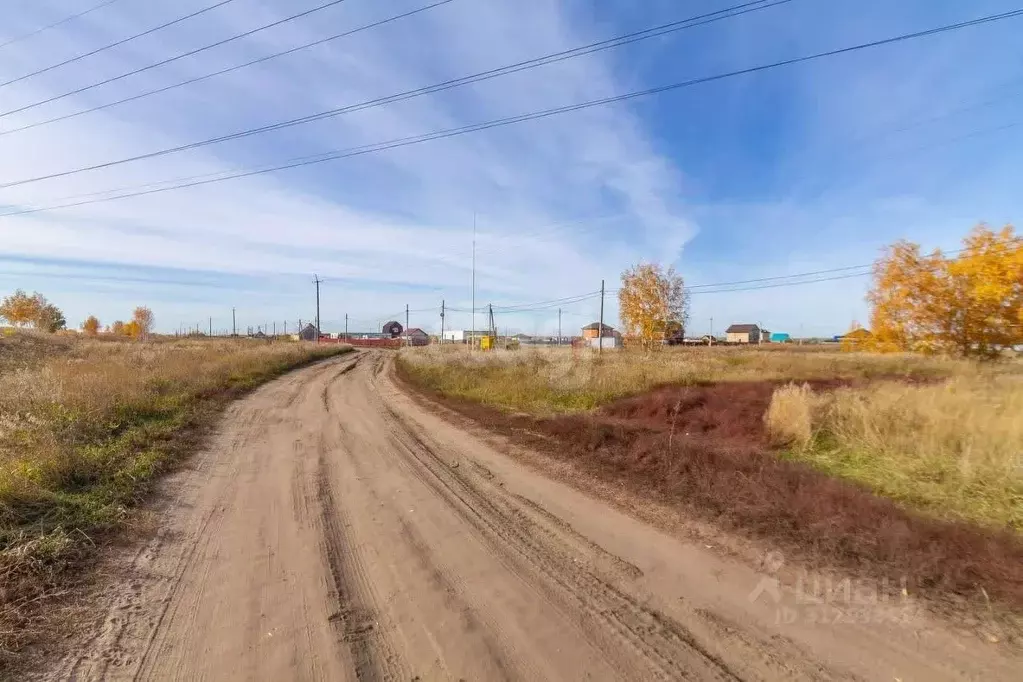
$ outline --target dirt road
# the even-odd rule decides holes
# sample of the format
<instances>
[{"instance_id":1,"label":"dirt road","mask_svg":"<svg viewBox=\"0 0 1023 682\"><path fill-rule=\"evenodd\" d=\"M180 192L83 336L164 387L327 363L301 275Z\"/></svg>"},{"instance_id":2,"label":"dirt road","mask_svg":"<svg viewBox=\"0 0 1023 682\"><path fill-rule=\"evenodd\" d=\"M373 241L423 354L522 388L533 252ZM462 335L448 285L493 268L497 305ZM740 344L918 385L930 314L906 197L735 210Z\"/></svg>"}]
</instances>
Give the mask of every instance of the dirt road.
<instances>
[{"instance_id":1,"label":"dirt road","mask_svg":"<svg viewBox=\"0 0 1023 682\"><path fill-rule=\"evenodd\" d=\"M414 403L392 382L387 352L366 351L292 373L233 405L209 449L168 481L159 508L160 532L116 566L106 598L106 613L93 635L46 675L53 679L260 680L410 680L901 679L1012 678L1012 665L978 642L965 643L915 613L871 610L876 622L821 622L793 594L740 562L721 558L705 547L670 537L563 483L548 479Z\"/></svg>"}]
</instances>

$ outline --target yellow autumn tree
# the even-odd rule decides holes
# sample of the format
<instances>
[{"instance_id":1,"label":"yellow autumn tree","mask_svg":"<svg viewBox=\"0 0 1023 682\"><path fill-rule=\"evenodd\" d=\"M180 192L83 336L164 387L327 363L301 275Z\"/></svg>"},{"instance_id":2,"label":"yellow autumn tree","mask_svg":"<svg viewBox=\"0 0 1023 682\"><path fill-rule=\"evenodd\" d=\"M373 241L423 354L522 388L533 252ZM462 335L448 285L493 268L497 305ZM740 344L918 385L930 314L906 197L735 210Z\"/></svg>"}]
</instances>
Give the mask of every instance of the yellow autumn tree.
<instances>
[{"instance_id":1,"label":"yellow autumn tree","mask_svg":"<svg viewBox=\"0 0 1023 682\"><path fill-rule=\"evenodd\" d=\"M902 241L892 245L875 265L873 285L867 299L872 305L870 348L880 351L906 350L992 358L1005 348L1023 342L1023 241L1009 225L996 232L980 224L964 239L963 248L956 258L946 258L940 250L923 255L918 244Z\"/></svg>"},{"instance_id":2,"label":"yellow autumn tree","mask_svg":"<svg viewBox=\"0 0 1023 682\"><path fill-rule=\"evenodd\" d=\"M37 293L30 296L19 288L0 302L0 317L4 318L14 325L20 327L37 321L46 302L43 296Z\"/></svg>"},{"instance_id":3,"label":"yellow autumn tree","mask_svg":"<svg viewBox=\"0 0 1023 682\"><path fill-rule=\"evenodd\" d=\"M91 336L96 336L100 328L100 321L94 315L90 315L82 324L82 329L85 334Z\"/></svg>"},{"instance_id":4,"label":"yellow autumn tree","mask_svg":"<svg viewBox=\"0 0 1023 682\"><path fill-rule=\"evenodd\" d=\"M116 320L109 328L110 333L117 335L125 335L126 333L125 327L126 327L125 323L120 320Z\"/></svg>"},{"instance_id":5,"label":"yellow autumn tree","mask_svg":"<svg viewBox=\"0 0 1023 682\"><path fill-rule=\"evenodd\" d=\"M619 295L619 315L627 335L640 339L647 350L661 341L677 336L682 337L688 319L689 299L682 277L671 266L665 270L658 264L639 264L622 273Z\"/></svg>"},{"instance_id":6,"label":"yellow autumn tree","mask_svg":"<svg viewBox=\"0 0 1023 682\"><path fill-rule=\"evenodd\" d=\"M154 322L154 315L150 308L143 306L135 307L131 324L135 325L134 333L129 335L139 338L146 338L151 333Z\"/></svg>"},{"instance_id":7,"label":"yellow autumn tree","mask_svg":"<svg viewBox=\"0 0 1023 682\"><path fill-rule=\"evenodd\" d=\"M123 325L123 333L128 336L136 339L141 337L143 333L139 323L134 319Z\"/></svg>"}]
</instances>

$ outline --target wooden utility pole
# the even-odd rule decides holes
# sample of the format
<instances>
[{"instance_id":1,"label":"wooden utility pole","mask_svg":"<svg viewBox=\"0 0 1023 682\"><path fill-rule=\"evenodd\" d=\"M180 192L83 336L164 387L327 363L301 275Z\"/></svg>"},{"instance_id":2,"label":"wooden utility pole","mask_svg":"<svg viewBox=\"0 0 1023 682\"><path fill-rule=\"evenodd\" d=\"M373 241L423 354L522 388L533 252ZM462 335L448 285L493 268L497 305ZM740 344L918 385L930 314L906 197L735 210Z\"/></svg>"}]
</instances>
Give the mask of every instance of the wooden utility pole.
<instances>
[{"instance_id":1,"label":"wooden utility pole","mask_svg":"<svg viewBox=\"0 0 1023 682\"><path fill-rule=\"evenodd\" d=\"M558 341L557 345L560 347L562 344L562 310L560 307L558 310Z\"/></svg>"},{"instance_id":2,"label":"wooden utility pole","mask_svg":"<svg viewBox=\"0 0 1023 682\"><path fill-rule=\"evenodd\" d=\"M345 317L345 340L347 343L348 337L348 315L346 312Z\"/></svg>"},{"instance_id":3,"label":"wooden utility pole","mask_svg":"<svg viewBox=\"0 0 1023 682\"><path fill-rule=\"evenodd\" d=\"M470 352L473 348L475 338L476 314L475 305L476 283L476 272L475 268L476 254L476 229L477 217L474 210L473 217L472 261L472 292L471 309L472 313L471 320L471 339Z\"/></svg>"},{"instance_id":4,"label":"wooden utility pole","mask_svg":"<svg viewBox=\"0 0 1023 682\"><path fill-rule=\"evenodd\" d=\"M409 304L406 304L406 314L405 337L405 345L408 346L409 344Z\"/></svg>"},{"instance_id":5,"label":"wooden utility pole","mask_svg":"<svg viewBox=\"0 0 1023 682\"><path fill-rule=\"evenodd\" d=\"M320 339L320 284L322 281L314 273L314 282L316 286L316 342L319 343Z\"/></svg>"},{"instance_id":6,"label":"wooden utility pole","mask_svg":"<svg viewBox=\"0 0 1023 682\"><path fill-rule=\"evenodd\" d=\"M445 309L445 302L446 301L442 300L442 304L440 318L441 318L440 339L440 343L443 344L444 338Z\"/></svg>"},{"instance_id":7,"label":"wooden utility pole","mask_svg":"<svg viewBox=\"0 0 1023 682\"><path fill-rule=\"evenodd\" d=\"M233 306L232 311L232 336L237 336L236 325L236 310Z\"/></svg>"},{"instance_id":8,"label":"wooden utility pole","mask_svg":"<svg viewBox=\"0 0 1023 682\"><path fill-rule=\"evenodd\" d=\"M599 319L598 337L598 355L602 354L604 327L604 306L605 282L602 278L601 287L600 320Z\"/></svg>"},{"instance_id":9,"label":"wooden utility pole","mask_svg":"<svg viewBox=\"0 0 1023 682\"><path fill-rule=\"evenodd\" d=\"M212 317L210 317L209 320L209 336L211 337L213 336L212 323Z\"/></svg>"}]
</instances>

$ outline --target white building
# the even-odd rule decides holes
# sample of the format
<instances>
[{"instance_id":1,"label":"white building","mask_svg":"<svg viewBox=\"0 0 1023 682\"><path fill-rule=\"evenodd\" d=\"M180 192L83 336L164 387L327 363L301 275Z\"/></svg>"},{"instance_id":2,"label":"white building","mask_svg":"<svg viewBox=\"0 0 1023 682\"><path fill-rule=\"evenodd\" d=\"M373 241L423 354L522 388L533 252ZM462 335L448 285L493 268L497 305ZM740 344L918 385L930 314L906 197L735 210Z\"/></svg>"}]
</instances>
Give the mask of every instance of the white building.
<instances>
[{"instance_id":1,"label":"white building","mask_svg":"<svg viewBox=\"0 0 1023 682\"><path fill-rule=\"evenodd\" d=\"M452 343L465 343L473 338L477 339L490 333L478 330L474 332L471 330L445 330L442 337L442 341Z\"/></svg>"}]
</instances>

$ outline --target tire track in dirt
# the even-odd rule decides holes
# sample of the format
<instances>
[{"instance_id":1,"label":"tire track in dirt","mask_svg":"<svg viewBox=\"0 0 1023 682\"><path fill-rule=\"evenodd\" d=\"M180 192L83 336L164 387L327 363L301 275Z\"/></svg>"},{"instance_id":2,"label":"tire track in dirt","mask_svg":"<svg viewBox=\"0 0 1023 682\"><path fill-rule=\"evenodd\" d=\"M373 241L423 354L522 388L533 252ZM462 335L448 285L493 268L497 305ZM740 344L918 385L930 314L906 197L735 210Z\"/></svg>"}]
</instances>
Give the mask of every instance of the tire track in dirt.
<instances>
[{"instance_id":1,"label":"tire track in dirt","mask_svg":"<svg viewBox=\"0 0 1023 682\"><path fill-rule=\"evenodd\" d=\"M362 682L381 680L398 679L397 657L378 631L378 619L375 609L367 602L369 577L350 540L345 537L346 522L341 508L335 501L328 470L329 464L326 448L321 443L316 494L320 509L321 537L324 556L331 579L333 588L329 597L334 610L327 619L337 632L339 642L350 650L354 662L356 679Z\"/></svg>"},{"instance_id":2,"label":"tire track in dirt","mask_svg":"<svg viewBox=\"0 0 1023 682\"><path fill-rule=\"evenodd\" d=\"M388 438L422 466L418 477L450 501L453 508L523 575L542 588L551 601L580 618L586 635L603 651L612 652L621 647L629 648L649 666L649 673L661 679L692 678L710 680L740 680L718 657L707 651L681 626L657 611L646 607L584 568L559 547L541 544L511 506L502 508L493 498L485 495L454 473L423 439L406 426L398 414L385 406L393 426ZM623 674L631 674L636 664L630 661L616 661Z\"/></svg>"}]
</instances>

